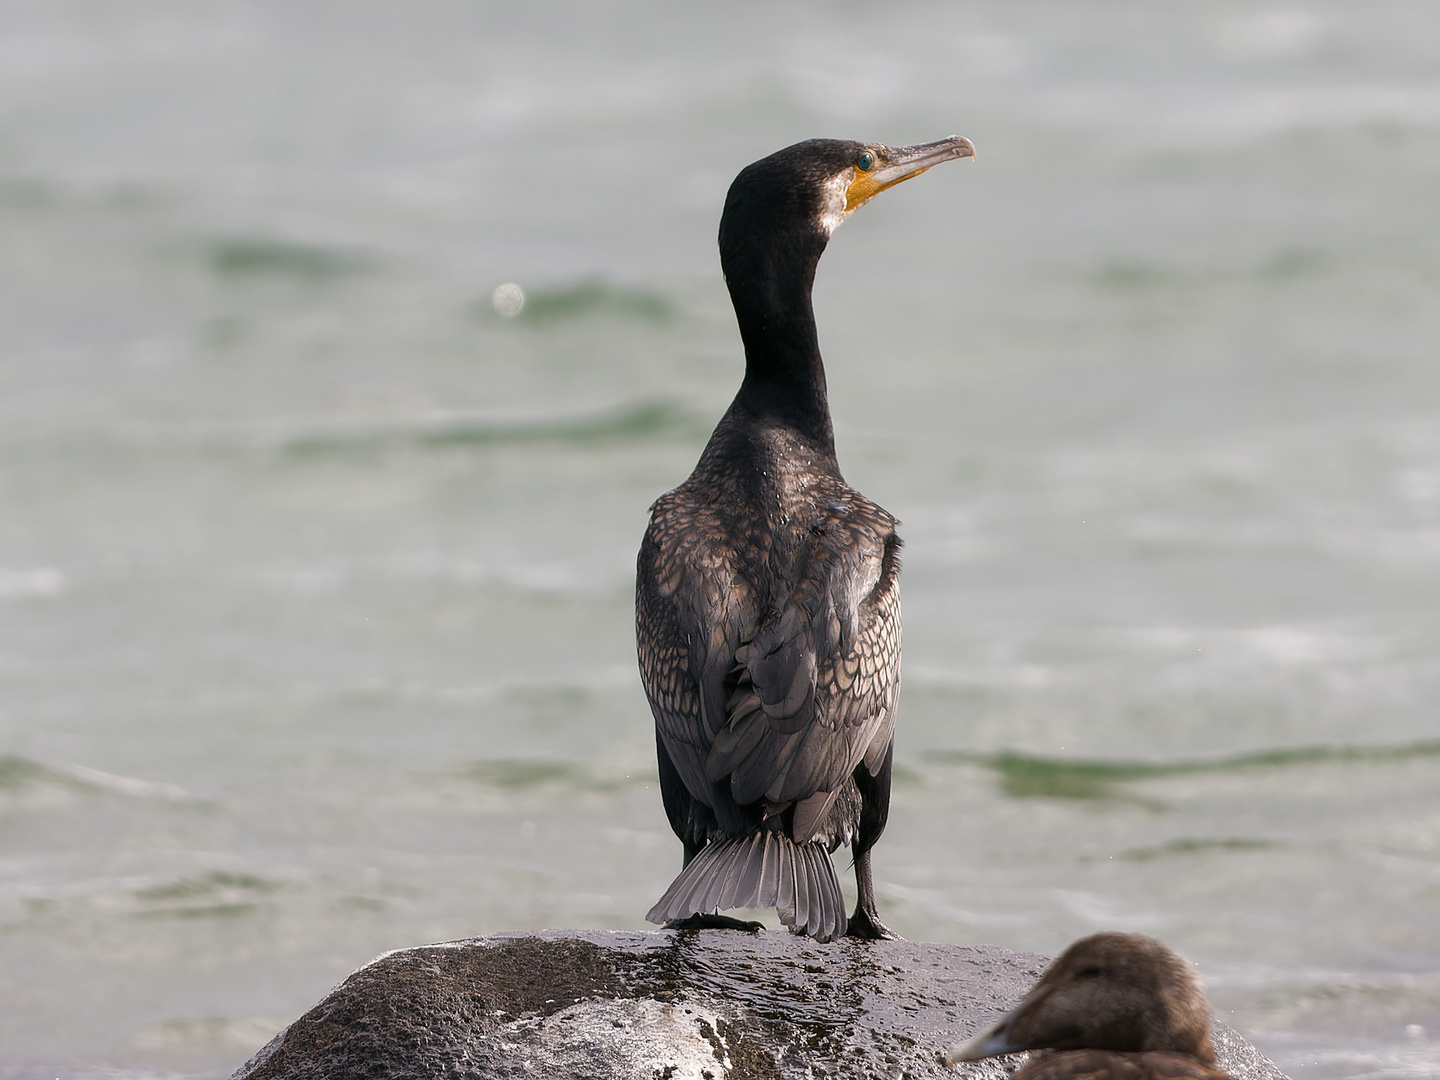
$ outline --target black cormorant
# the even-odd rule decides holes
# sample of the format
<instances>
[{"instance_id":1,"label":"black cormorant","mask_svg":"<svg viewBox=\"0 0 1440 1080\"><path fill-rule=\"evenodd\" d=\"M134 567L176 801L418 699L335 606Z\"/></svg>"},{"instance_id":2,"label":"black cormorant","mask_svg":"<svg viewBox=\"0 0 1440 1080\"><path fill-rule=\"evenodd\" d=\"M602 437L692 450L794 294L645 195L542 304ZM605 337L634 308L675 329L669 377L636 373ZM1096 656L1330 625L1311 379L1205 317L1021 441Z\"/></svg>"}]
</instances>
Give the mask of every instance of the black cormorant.
<instances>
[{"instance_id":1,"label":"black cormorant","mask_svg":"<svg viewBox=\"0 0 1440 1080\"><path fill-rule=\"evenodd\" d=\"M1034 1058L1015 1074L1013 1080L1232 1080L1216 1066L1209 1007L1197 974L1188 962L1159 942L1139 934L1101 933L1074 942L1051 966L1020 1003L989 1030L945 1053L946 1064L1039 1049L1056 1051Z\"/></svg>"},{"instance_id":2,"label":"black cormorant","mask_svg":"<svg viewBox=\"0 0 1440 1080\"><path fill-rule=\"evenodd\" d=\"M893 937L876 911L869 855L887 820L901 640L897 519L845 484L837 463L811 297L815 268L835 226L874 195L945 161L975 154L967 138L900 148L841 140L809 140L745 167L729 189L719 229L720 259L746 351L745 379L689 479L655 502L637 562L637 647L642 678L656 722L660 786L669 822L684 846L684 868L646 918L675 927L757 927L714 913L722 909L775 907L783 924L825 942L841 936ZM859 900L850 919L830 853L845 842L852 845Z\"/></svg>"}]
</instances>

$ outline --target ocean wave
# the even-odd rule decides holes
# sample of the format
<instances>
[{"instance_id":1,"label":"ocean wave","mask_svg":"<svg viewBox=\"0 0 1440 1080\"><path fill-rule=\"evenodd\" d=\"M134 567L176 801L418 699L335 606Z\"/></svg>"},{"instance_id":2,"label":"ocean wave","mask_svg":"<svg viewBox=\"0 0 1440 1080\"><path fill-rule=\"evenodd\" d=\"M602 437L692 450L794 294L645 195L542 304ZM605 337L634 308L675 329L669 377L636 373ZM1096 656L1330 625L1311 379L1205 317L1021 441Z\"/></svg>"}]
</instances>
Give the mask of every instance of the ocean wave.
<instances>
[{"instance_id":1,"label":"ocean wave","mask_svg":"<svg viewBox=\"0 0 1440 1080\"><path fill-rule=\"evenodd\" d=\"M298 455L339 454L404 448L419 449L478 448L548 443L576 445L635 442L674 437L703 438L709 427L689 410L668 401L642 401L598 412L567 416L509 420L492 418L452 418L390 426L347 425L290 436L280 443L283 451Z\"/></svg>"},{"instance_id":2,"label":"ocean wave","mask_svg":"<svg viewBox=\"0 0 1440 1080\"><path fill-rule=\"evenodd\" d=\"M924 759L937 764L971 764L987 768L1000 776L1005 793L1012 796L1137 801L1117 788L1118 784L1177 776L1338 763L1387 763L1440 757L1440 739L1390 745L1372 746L1324 745L1263 750L1222 757L1159 762L1116 759L1073 759L1049 757L1009 751L987 753L947 750L929 751Z\"/></svg>"},{"instance_id":3,"label":"ocean wave","mask_svg":"<svg viewBox=\"0 0 1440 1080\"><path fill-rule=\"evenodd\" d=\"M194 803L202 800L178 785L126 777L79 765L48 765L17 755L0 755L0 795L22 795L26 793L49 790L81 795L117 795L133 799Z\"/></svg>"},{"instance_id":4,"label":"ocean wave","mask_svg":"<svg viewBox=\"0 0 1440 1080\"><path fill-rule=\"evenodd\" d=\"M323 246L263 237L239 237L214 240L207 245L206 254L211 269L219 276L229 278L273 276L315 280L328 279L363 272L373 268L373 260L349 251Z\"/></svg>"},{"instance_id":5,"label":"ocean wave","mask_svg":"<svg viewBox=\"0 0 1440 1080\"><path fill-rule=\"evenodd\" d=\"M667 323L680 314L676 305L662 293L640 287L617 285L600 278L589 278L569 284L523 290L523 304L513 315L505 316L519 323L546 324L594 316L620 317L651 323ZM495 311L489 298L475 305L476 313L488 319Z\"/></svg>"},{"instance_id":6,"label":"ocean wave","mask_svg":"<svg viewBox=\"0 0 1440 1080\"><path fill-rule=\"evenodd\" d=\"M509 791L532 791L557 786L575 792L609 793L654 783L657 778L649 768L628 772L608 771L576 762L545 758L516 758L479 760L461 770L459 776L488 788Z\"/></svg>"}]
</instances>

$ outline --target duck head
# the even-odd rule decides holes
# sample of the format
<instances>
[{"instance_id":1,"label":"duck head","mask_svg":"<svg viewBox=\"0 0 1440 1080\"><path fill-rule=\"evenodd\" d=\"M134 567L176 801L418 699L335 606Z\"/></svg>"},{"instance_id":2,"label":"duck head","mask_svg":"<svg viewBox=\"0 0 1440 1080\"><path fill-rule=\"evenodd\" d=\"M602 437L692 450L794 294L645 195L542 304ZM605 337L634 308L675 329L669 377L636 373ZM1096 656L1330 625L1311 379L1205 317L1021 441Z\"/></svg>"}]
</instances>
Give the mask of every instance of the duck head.
<instances>
[{"instance_id":1,"label":"duck head","mask_svg":"<svg viewBox=\"0 0 1440 1080\"><path fill-rule=\"evenodd\" d=\"M1075 942L1052 965L1022 1001L992 1029L950 1049L945 1056L946 1064L1035 1049L1069 1050L1087 1048L1127 1052L1174 1051L1189 1054L1208 1066L1215 1062L1208 1004L1195 969L1176 953L1151 938L1136 934L1100 933Z\"/></svg>"}]
</instances>

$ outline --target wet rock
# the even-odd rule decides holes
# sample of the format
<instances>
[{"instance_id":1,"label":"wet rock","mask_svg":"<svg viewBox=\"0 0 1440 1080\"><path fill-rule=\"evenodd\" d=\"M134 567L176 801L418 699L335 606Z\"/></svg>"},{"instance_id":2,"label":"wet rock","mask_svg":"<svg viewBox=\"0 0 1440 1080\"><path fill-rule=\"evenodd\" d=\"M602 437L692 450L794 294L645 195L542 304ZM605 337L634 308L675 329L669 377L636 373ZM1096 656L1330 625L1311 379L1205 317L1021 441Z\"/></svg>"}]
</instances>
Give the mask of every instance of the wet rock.
<instances>
[{"instance_id":1,"label":"wet rock","mask_svg":"<svg viewBox=\"0 0 1440 1080\"><path fill-rule=\"evenodd\" d=\"M1004 1078L1023 1058L992 1059L946 1070L938 1059L943 1048L986 1027L1023 996L1049 960L996 947L852 941L823 945L784 933L547 931L535 934L506 934L392 952L359 970L235 1072L233 1080L300 1080L304 1078L517 1077L634 1080L787 1080L792 1077L919 1078ZM1285 1080L1281 1072L1233 1030L1215 1022L1218 1064L1239 1080Z\"/></svg>"}]
</instances>

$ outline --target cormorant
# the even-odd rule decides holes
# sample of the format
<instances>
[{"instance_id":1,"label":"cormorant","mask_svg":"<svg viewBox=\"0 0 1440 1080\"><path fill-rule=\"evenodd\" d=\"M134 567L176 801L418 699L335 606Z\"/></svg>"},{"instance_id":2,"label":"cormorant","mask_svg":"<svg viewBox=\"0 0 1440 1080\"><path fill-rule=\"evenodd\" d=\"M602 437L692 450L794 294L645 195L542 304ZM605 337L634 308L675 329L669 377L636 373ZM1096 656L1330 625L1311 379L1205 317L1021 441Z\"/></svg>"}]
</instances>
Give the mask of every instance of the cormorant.
<instances>
[{"instance_id":1,"label":"cormorant","mask_svg":"<svg viewBox=\"0 0 1440 1080\"><path fill-rule=\"evenodd\" d=\"M646 918L676 928L760 926L715 914L720 909L775 907L785 926L827 942L845 933L865 938L893 938L876 911L869 854L888 817L901 639L897 519L844 483L837 461L811 297L815 268L835 226L876 194L945 161L975 155L969 139L956 137L904 148L840 140L809 140L781 150L741 170L729 190L719 228L721 262L746 353L744 382L687 481L655 502L638 558L636 616L639 665L656 724L660 786L669 823L684 845L684 868ZM852 845L859 901L850 919L830 854L844 842Z\"/></svg>"},{"instance_id":2,"label":"cormorant","mask_svg":"<svg viewBox=\"0 0 1440 1080\"><path fill-rule=\"evenodd\" d=\"M1027 1063L1011 1080L1232 1080L1216 1067L1209 1008L1196 972L1182 957L1153 939L1137 934L1101 933L1076 941L1056 960L1022 1001L990 1030L946 1052L946 1064L1035 1049L1054 1050Z\"/></svg>"}]
</instances>

